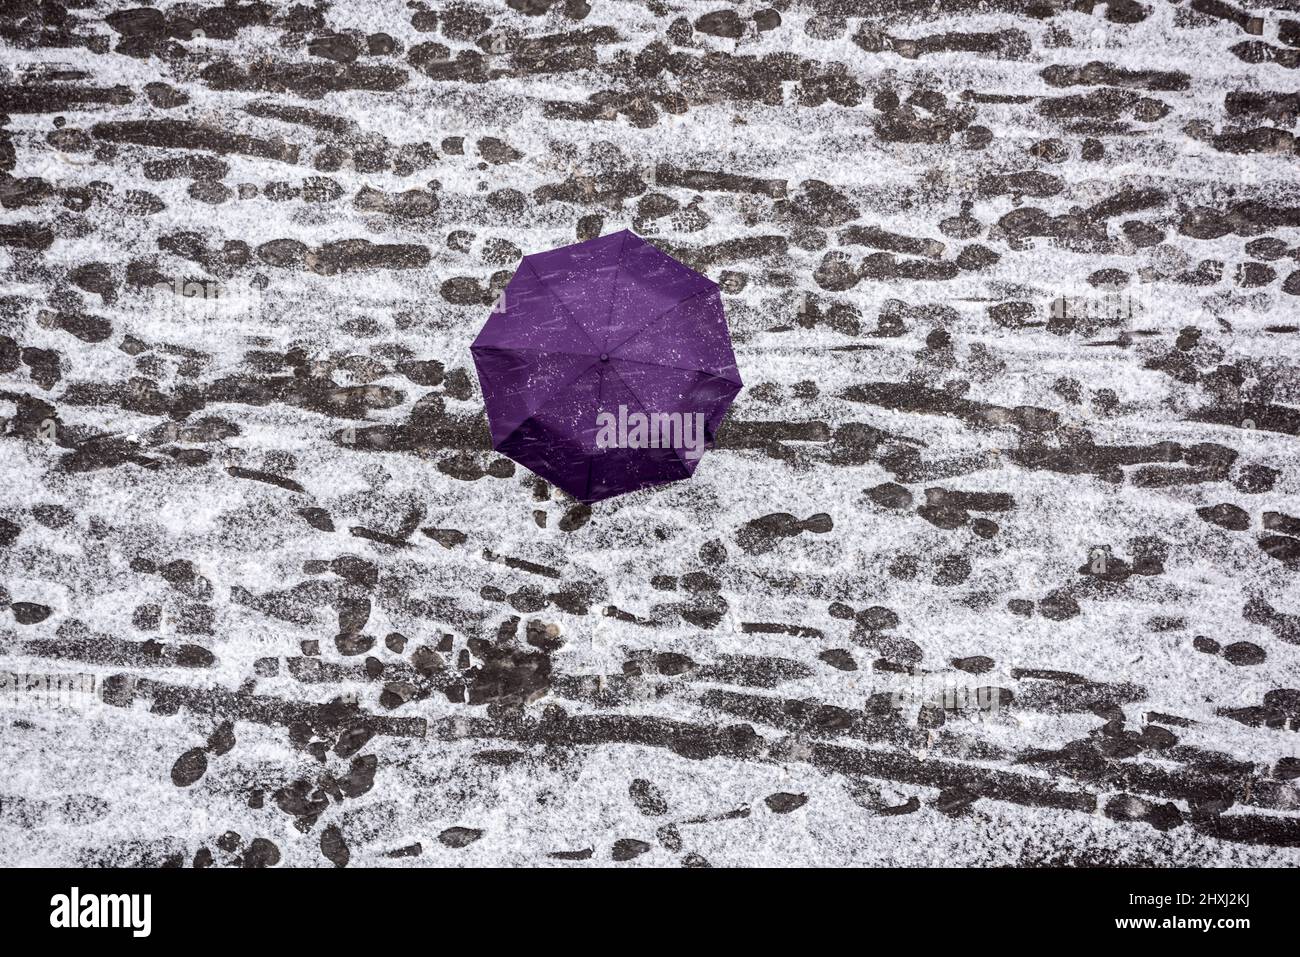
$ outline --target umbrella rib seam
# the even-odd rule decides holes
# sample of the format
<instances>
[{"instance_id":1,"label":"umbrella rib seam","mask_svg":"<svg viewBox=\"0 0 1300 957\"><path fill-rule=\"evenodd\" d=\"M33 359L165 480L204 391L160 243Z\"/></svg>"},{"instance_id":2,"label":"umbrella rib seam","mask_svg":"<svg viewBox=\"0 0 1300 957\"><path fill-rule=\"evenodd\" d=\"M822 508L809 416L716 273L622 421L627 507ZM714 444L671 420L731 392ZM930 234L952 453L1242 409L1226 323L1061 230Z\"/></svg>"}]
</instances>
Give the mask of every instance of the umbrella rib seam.
<instances>
[{"instance_id":1,"label":"umbrella rib seam","mask_svg":"<svg viewBox=\"0 0 1300 957\"><path fill-rule=\"evenodd\" d=\"M599 352L598 347L585 328L577 320L565 303L536 269L531 260L525 257L526 262L539 283L555 300L561 307L571 323L578 329L592 346L593 351Z\"/></svg>"},{"instance_id":2,"label":"umbrella rib seam","mask_svg":"<svg viewBox=\"0 0 1300 957\"><path fill-rule=\"evenodd\" d=\"M660 362L653 362L646 360L635 360L615 355L612 360L617 362L646 365L653 367L671 369L704 375L743 387L743 382L739 381L738 376L734 379L722 374L700 369L672 365Z\"/></svg>"},{"instance_id":3,"label":"umbrella rib seam","mask_svg":"<svg viewBox=\"0 0 1300 957\"><path fill-rule=\"evenodd\" d=\"M622 348L647 331L681 306L697 297L717 290L716 285L710 282L710 286L682 299L655 317L640 329L611 349L604 350L608 352L612 352Z\"/></svg>"},{"instance_id":4,"label":"umbrella rib seam","mask_svg":"<svg viewBox=\"0 0 1300 957\"><path fill-rule=\"evenodd\" d=\"M643 414L649 419L652 414L640 396L627 382L616 369L611 366L611 370L637 402L640 407ZM677 459L682 466L686 473L686 477L690 477L692 473L682 454L682 450L674 446L671 446Z\"/></svg>"},{"instance_id":5,"label":"umbrella rib seam","mask_svg":"<svg viewBox=\"0 0 1300 957\"><path fill-rule=\"evenodd\" d=\"M618 282L622 272L624 255L626 250L627 240L630 232L625 230L618 254L616 271L611 288L610 304L605 323L604 338L601 353L605 355L608 351L610 331L613 310L617 300L618 288Z\"/></svg>"},{"instance_id":6,"label":"umbrella rib seam","mask_svg":"<svg viewBox=\"0 0 1300 957\"><path fill-rule=\"evenodd\" d=\"M554 387L554 392L538 407L528 411L527 415L504 436L499 445L503 445L511 438L527 423L546 410L549 405L560 397L563 391L567 389L593 368L596 363L592 362L562 384Z\"/></svg>"},{"instance_id":7,"label":"umbrella rib seam","mask_svg":"<svg viewBox=\"0 0 1300 957\"><path fill-rule=\"evenodd\" d=\"M591 354L565 350L509 346L472 346L471 350L502 352L506 353L521 352L535 353L545 355L561 355L578 356L592 358Z\"/></svg>"}]
</instances>

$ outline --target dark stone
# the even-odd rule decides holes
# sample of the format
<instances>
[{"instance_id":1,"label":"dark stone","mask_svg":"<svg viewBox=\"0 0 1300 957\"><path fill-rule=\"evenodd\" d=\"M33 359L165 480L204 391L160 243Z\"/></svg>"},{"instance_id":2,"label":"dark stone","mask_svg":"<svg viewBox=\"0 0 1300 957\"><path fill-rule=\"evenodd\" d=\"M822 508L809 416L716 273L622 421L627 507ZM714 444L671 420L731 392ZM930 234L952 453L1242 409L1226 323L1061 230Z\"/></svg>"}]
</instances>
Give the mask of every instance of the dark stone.
<instances>
[{"instance_id":1,"label":"dark stone","mask_svg":"<svg viewBox=\"0 0 1300 957\"><path fill-rule=\"evenodd\" d=\"M1233 531L1243 531L1250 528L1251 522L1249 513L1237 506L1227 503L1223 503L1210 507L1202 507L1197 509L1197 514L1202 520Z\"/></svg>"},{"instance_id":2,"label":"dark stone","mask_svg":"<svg viewBox=\"0 0 1300 957\"><path fill-rule=\"evenodd\" d=\"M1240 666L1250 666L1263 663L1266 659L1266 653L1260 646L1248 641L1239 641L1228 645L1223 649L1222 656L1233 665Z\"/></svg>"},{"instance_id":3,"label":"dark stone","mask_svg":"<svg viewBox=\"0 0 1300 957\"><path fill-rule=\"evenodd\" d=\"M322 831L319 844L322 855L337 867L346 867L350 859L350 851L341 831L336 825L330 825Z\"/></svg>"},{"instance_id":4,"label":"dark stone","mask_svg":"<svg viewBox=\"0 0 1300 957\"><path fill-rule=\"evenodd\" d=\"M909 490L905 487L896 483L885 483L866 490L866 494L871 501L883 507L895 509L902 509L909 508L912 504L913 498Z\"/></svg>"},{"instance_id":5,"label":"dark stone","mask_svg":"<svg viewBox=\"0 0 1300 957\"><path fill-rule=\"evenodd\" d=\"M728 39L738 39L744 35L746 27L744 22L734 10L727 9L708 13L696 19L694 26L697 31L711 35Z\"/></svg>"},{"instance_id":6,"label":"dark stone","mask_svg":"<svg viewBox=\"0 0 1300 957\"><path fill-rule=\"evenodd\" d=\"M643 841L630 838L623 838L615 841L612 850L612 858L616 861L627 861L639 856L651 850L651 845Z\"/></svg>"},{"instance_id":7,"label":"dark stone","mask_svg":"<svg viewBox=\"0 0 1300 957\"><path fill-rule=\"evenodd\" d=\"M50 617L52 610L47 606L41 604L28 602L13 602L9 607L17 623L24 625L32 625L40 623Z\"/></svg>"},{"instance_id":8,"label":"dark stone","mask_svg":"<svg viewBox=\"0 0 1300 957\"><path fill-rule=\"evenodd\" d=\"M1058 590L1053 592L1038 603L1039 613L1050 620L1061 621L1077 616L1080 612L1079 606L1075 600L1063 591Z\"/></svg>"},{"instance_id":9,"label":"dark stone","mask_svg":"<svg viewBox=\"0 0 1300 957\"><path fill-rule=\"evenodd\" d=\"M808 796L804 794L797 794L785 792L778 792L767 796L763 801L773 813L783 814L790 813L805 805L808 801Z\"/></svg>"},{"instance_id":10,"label":"dark stone","mask_svg":"<svg viewBox=\"0 0 1300 957\"><path fill-rule=\"evenodd\" d=\"M858 666L851 653L844 649L829 649L818 654L820 660L841 671L856 671Z\"/></svg>"},{"instance_id":11,"label":"dark stone","mask_svg":"<svg viewBox=\"0 0 1300 957\"><path fill-rule=\"evenodd\" d=\"M646 779L639 778L634 780L629 787L629 795L639 811L646 816L661 816L667 813L668 809L667 803L659 789Z\"/></svg>"},{"instance_id":12,"label":"dark stone","mask_svg":"<svg viewBox=\"0 0 1300 957\"><path fill-rule=\"evenodd\" d=\"M206 750L202 748L194 748L181 755L174 764L171 770L171 778L176 787L187 787L195 783L203 777L206 772L208 765Z\"/></svg>"},{"instance_id":13,"label":"dark stone","mask_svg":"<svg viewBox=\"0 0 1300 957\"><path fill-rule=\"evenodd\" d=\"M985 656L972 656L972 657L953 659L951 663L956 669L974 674L985 674L994 667L994 660Z\"/></svg>"}]
</instances>

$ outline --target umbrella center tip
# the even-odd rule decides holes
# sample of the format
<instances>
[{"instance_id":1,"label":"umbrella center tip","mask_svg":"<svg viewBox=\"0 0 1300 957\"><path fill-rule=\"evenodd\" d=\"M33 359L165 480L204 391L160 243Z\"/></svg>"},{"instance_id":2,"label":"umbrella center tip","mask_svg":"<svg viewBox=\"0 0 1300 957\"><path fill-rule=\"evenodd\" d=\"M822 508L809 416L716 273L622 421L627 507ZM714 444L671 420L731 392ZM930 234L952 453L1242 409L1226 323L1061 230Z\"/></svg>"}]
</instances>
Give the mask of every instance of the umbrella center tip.
<instances>
[{"instance_id":1,"label":"umbrella center tip","mask_svg":"<svg viewBox=\"0 0 1300 957\"><path fill-rule=\"evenodd\" d=\"M599 358L601 362L609 362L609 357L607 353L602 353Z\"/></svg>"}]
</instances>

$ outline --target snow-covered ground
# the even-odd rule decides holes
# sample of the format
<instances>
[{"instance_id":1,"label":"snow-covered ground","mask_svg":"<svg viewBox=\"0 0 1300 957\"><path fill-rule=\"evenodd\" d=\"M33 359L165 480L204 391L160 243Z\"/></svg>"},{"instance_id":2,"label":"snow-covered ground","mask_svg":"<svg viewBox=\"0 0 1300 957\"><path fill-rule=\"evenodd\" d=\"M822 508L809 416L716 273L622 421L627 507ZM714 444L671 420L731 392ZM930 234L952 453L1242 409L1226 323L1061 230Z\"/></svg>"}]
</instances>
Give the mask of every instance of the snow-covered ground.
<instances>
[{"instance_id":1,"label":"snow-covered ground","mask_svg":"<svg viewBox=\"0 0 1300 957\"><path fill-rule=\"evenodd\" d=\"M918 4L904 0L754 4L526 0L415 4L348 1L315 8L243 4L12 6L0 14L0 600L0 864L845 865L1300 864L1300 468L1300 206L1294 134L1300 15L1202 4ZM628 227L721 284L744 389L693 480L582 507L491 450L469 348L520 257ZM27 690L50 675L94 675L94 695Z\"/></svg>"}]
</instances>

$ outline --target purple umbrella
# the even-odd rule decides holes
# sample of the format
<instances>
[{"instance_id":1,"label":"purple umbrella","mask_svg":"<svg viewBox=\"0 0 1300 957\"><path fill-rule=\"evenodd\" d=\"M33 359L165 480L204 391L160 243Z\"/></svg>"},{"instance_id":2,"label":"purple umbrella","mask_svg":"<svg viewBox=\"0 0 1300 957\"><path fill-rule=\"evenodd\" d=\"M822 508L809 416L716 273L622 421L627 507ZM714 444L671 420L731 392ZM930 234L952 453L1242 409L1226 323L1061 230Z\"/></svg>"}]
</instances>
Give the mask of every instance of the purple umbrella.
<instances>
[{"instance_id":1,"label":"purple umbrella","mask_svg":"<svg viewBox=\"0 0 1300 957\"><path fill-rule=\"evenodd\" d=\"M471 348L485 401L493 447L585 503L648 487L690 477L741 385L717 284L626 230L524 258Z\"/></svg>"}]
</instances>

